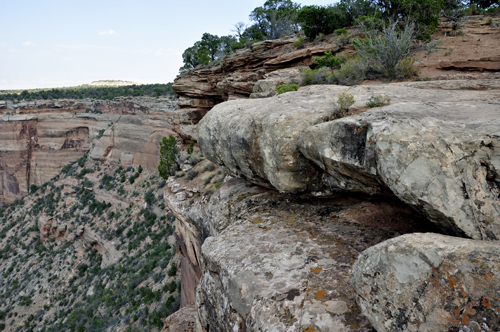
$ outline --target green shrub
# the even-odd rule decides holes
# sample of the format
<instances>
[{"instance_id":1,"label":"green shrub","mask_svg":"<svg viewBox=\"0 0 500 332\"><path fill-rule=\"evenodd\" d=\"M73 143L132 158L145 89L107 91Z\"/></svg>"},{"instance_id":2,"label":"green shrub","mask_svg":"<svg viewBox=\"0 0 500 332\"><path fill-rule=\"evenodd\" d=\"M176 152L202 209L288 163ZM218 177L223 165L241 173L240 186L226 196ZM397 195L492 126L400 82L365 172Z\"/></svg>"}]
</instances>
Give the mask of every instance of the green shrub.
<instances>
[{"instance_id":1,"label":"green shrub","mask_svg":"<svg viewBox=\"0 0 500 332\"><path fill-rule=\"evenodd\" d=\"M387 19L395 21L402 18L402 19L412 23L418 27L418 39L430 40L431 35L436 29L439 24L439 20L441 13L445 6L445 0L389 0L382 2L378 2L384 17Z\"/></svg>"},{"instance_id":2,"label":"green shrub","mask_svg":"<svg viewBox=\"0 0 500 332\"><path fill-rule=\"evenodd\" d=\"M125 195L126 192L125 191L123 186L120 186L118 190L119 191L117 191L120 196Z\"/></svg>"},{"instance_id":3,"label":"green shrub","mask_svg":"<svg viewBox=\"0 0 500 332\"><path fill-rule=\"evenodd\" d=\"M339 29L335 30L335 34L338 36L345 34L349 33L348 32L348 30L344 28Z\"/></svg>"},{"instance_id":4,"label":"green shrub","mask_svg":"<svg viewBox=\"0 0 500 332\"><path fill-rule=\"evenodd\" d=\"M173 135L170 135L169 138L163 137L163 139L160 143L160 163L158 167L159 172L161 177L162 177L166 180L169 176L174 174L176 162L176 160L180 151L179 147L177 145L177 141ZM140 166L140 167L142 171L142 167Z\"/></svg>"},{"instance_id":5,"label":"green shrub","mask_svg":"<svg viewBox=\"0 0 500 332\"><path fill-rule=\"evenodd\" d=\"M416 77L420 74L420 70L416 67L414 66L415 60L408 58L406 58L401 61L397 68L397 71L400 77L405 78L407 79Z\"/></svg>"},{"instance_id":6,"label":"green shrub","mask_svg":"<svg viewBox=\"0 0 500 332\"><path fill-rule=\"evenodd\" d=\"M175 264L172 264L170 270L169 268L167 272L168 276L172 276L176 275L177 271L177 268Z\"/></svg>"},{"instance_id":7,"label":"green shrub","mask_svg":"<svg viewBox=\"0 0 500 332\"><path fill-rule=\"evenodd\" d=\"M198 176L199 173L195 170L191 169L193 170L188 171L186 177L186 179L190 181L194 179L194 178Z\"/></svg>"},{"instance_id":8,"label":"green shrub","mask_svg":"<svg viewBox=\"0 0 500 332\"><path fill-rule=\"evenodd\" d=\"M342 11L336 10L330 6L327 7L312 5L310 6L305 6L298 12L297 19L302 28L302 30L307 38L311 40L315 39L320 33L325 34L333 33L336 29L340 28L345 24L346 16Z\"/></svg>"},{"instance_id":9,"label":"green shrub","mask_svg":"<svg viewBox=\"0 0 500 332\"><path fill-rule=\"evenodd\" d=\"M345 111L347 112L351 106L355 103L354 97L351 93L347 92L343 92L338 95L337 101L334 101L334 110L337 111Z\"/></svg>"},{"instance_id":10,"label":"green shrub","mask_svg":"<svg viewBox=\"0 0 500 332\"><path fill-rule=\"evenodd\" d=\"M30 188L29 192L32 194L36 192L38 190L38 186L37 186L33 184L30 186Z\"/></svg>"},{"instance_id":11,"label":"green shrub","mask_svg":"<svg viewBox=\"0 0 500 332\"><path fill-rule=\"evenodd\" d=\"M367 102L366 105L371 108L384 106L389 104L391 100L391 98L386 94L382 95L377 95L379 96L372 95Z\"/></svg>"},{"instance_id":12,"label":"green shrub","mask_svg":"<svg viewBox=\"0 0 500 332\"><path fill-rule=\"evenodd\" d=\"M318 68L326 67L333 71L335 68L339 68L341 64L339 59L337 57L333 56L332 52L324 52L325 56L320 58L316 58L315 61L318 65Z\"/></svg>"},{"instance_id":13,"label":"green shrub","mask_svg":"<svg viewBox=\"0 0 500 332\"><path fill-rule=\"evenodd\" d=\"M296 91L301 87L297 84L293 83L294 84L282 84L277 86L276 89L277 93L280 94L287 92Z\"/></svg>"},{"instance_id":14,"label":"green shrub","mask_svg":"<svg viewBox=\"0 0 500 332\"><path fill-rule=\"evenodd\" d=\"M359 17L355 19L354 24L354 25L359 26L363 29L362 30L366 32L379 31L381 32L386 25L386 22L379 17L377 16L368 16L364 15Z\"/></svg>"},{"instance_id":15,"label":"green shrub","mask_svg":"<svg viewBox=\"0 0 500 332\"><path fill-rule=\"evenodd\" d=\"M401 74L397 71L402 60L408 57L411 53L415 27L413 23L408 23L402 31L399 33L395 22L387 27L383 28L382 35L371 35L364 39L356 39L354 42L354 47L357 52L365 61L370 68L379 73L384 77L392 80Z\"/></svg>"},{"instance_id":16,"label":"green shrub","mask_svg":"<svg viewBox=\"0 0 500 332\"><path fill-rule=\"evenodd\" d=\"M105 131L105 129L101 129L100 131L99 129L98 136L97 134L96 139L100 139L103 135Z\"/></svg>"},{"instance_id":17,"label":"green shrub","mask_svg":"<svg viewBox=\"0 0 500 332\"><path fill-rule=\"evenodd\" d=\"M156 198L153 192L153 190L149 190L149 191L145 193L144 197L144 201L149 205L153 205L156 200Z\"/></svg>"},{"instance_id":18,"label":"green shrub","mask_svg":"<svg viewBox=\"0 0 500 332\"><path fill-rule=\"evenodd\" d=\"M294 47L298 48L302 48L304 45L304 40L302 36L300 36L298 40L293 43Z\"/></svg>"},{"instance_id":19,"label":"green shrub","mask_svg":"<svg viewBox=\"0 0 500 332\"><path fill-rule=\"evenodd\" d=\"M316 70L313 70L309 68L305 68L300 70L301 76L301 81L303 85L308 85L312 84Z\"/></svg>"},{"instance_id":20,"label":"green shrub","mask_svg":"<svg viewBox=\"0 0 500 332\"><path fill-rule=\"evenodd\" d=\"M348 86L360 84L366 77L368 68L364 60L360 57L355 57L350 59L341 65L341 67L335 74L334 78L336 83L342 85L348 85Z\"/></svg>"},{"instance_id":21,"label":"green shrub","mask_svg":"<svg viewBox=\"0 0 500 332\"><path fill-rule=\"evenodd\" d=\"M188 151L186 152L190 155L192 154L194 150L194 146L195 142L192 140L191 139L190 144L186 151Z\"/></svg>"}]
</instances>

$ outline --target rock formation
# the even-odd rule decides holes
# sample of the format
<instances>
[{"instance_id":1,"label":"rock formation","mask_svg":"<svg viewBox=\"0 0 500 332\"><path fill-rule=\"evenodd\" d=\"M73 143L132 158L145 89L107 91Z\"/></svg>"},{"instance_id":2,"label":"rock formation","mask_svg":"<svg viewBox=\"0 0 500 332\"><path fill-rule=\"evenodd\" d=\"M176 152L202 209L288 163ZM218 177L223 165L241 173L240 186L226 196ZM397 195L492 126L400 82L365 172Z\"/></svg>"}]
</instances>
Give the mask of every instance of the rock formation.
<instances>
[{"instance_id":1,"label":"rock formation","mask_svg":"<svg viewBox=\"0 0 500 332\"><path fill-rule=\"evenodd\" d=\"M114 264L122 257L122 253L116 250L115 246L111 245L108 241L102 240L100 236L98 235L88 227L83 226L79 226L76 230L76 235L79 236L82 241L84 248L88 248L95 249L102 257L101 269Z\"/></svg>"},{"instance_id":2,"label":"rock formation","mask_svg":"<svg viewBox=\"0 0 500 332\"><path fill-rule=\"evenodd\" d=\"M196 294L197 331L270 330L283 331L309 329L319 331L345 330L360 331L370 331L370 325L357 309L350 287L350 273L352 264L362 250L374 244L402 233L423 230L428 227L423 218L394 198L381 199L377 197L340 195L332 198L317 200L275 192L236 178L229 179L210 197L193 194L194 188L183 179L171 179L165 191L165 200L179 218L176 222L176 231L188 253L182 263L195 266L203 272ZM186 281L182 266L183 297L192 294Z\"/></svg>"},{"instance_id":3,"label":"rock formation","mask_svg":"<svg viewBox=\"0 0 500 332\"><path fill-rule=\"evenodd\" d=\"M500 122L497 114L500 92L465 91L418 89L400 84L391 84L386 86L349 88L336 86L314 86L302 88L298 91L263 100L247 100L231 101L217 106L199 123L199 144L207 158L224 167L234 176L243 177L255 183L287 193L308 192L314 195L328 195L333 192L343 191L352 192L382 193L388 189L402 200L421 212L447 232L479 239L497 239L499 235L500 189L500 156L497 151ZM392 97L391 105L333 121L328 121L339 116L333 109L332 101L339 92L352 92L356 101L354 108L361 108L371 95L387 94Z\"/></svg>"},{"instance_id":4,"label":"rock formation","mask_svg":"<svg viewBox=\"0 0 500 332\"><path fill-rule=\"evenodd\" d=\"M216 104L232 99L247 98L254 92L254 97L258 97L259 89L254 90L254 86L257 81L268 78L269 73L283 69L287 70L294 67L313 65L315 57L324 55L325 51L339 50L338 46L331 39L323 41L320 45L310 45L302 49L298 49L292 45L296 38L290 38L281 40L269 40L253 44L250 48L245 48L227 56L212 66L201 68L197 68L181 73L174 82L173 88L179 97L178 107L184 114L188 112L199 119ZM189 139L196 139L196 120L192 124L187 123L178 127L178 133L182 136ZM275 78L274 87L277 83L288 82L291 75L286 75L282 80Z\"/></svg>"},{"instance_id":5,"label":"rock formation","mask_svg":"<svg viewBox=\"0 0 500 332\"><path fill-rule=\"evenodd\" d=\"M500 248L497 243L457 238L428 233L430 234L408 234L379 244L366 250L360 256L353 267L353 283L358 303L365 316L369 319L378 332L397 331L496 331L500 325L498 313L500 303L498 298L500 265Z\"/></svg>"},{"instance_id":6,"label":"rock formation","mask_svg":"<svg viewBox=\"0 0 500 332\"><path fill-rule=\"evenodd\" d=\"M176 105L170 99L143 98L118 98L112 101L76 100L40 101L15 103L7 102L0 118L0 201L11 202L28 192L30 185L41 185L59 173L62 167L82 156L90 148L90 156L94 159L102 161L116 162L126 165L142 165L146 167L156 168L158 161L158 142L165 136L175 133L173 124L175 116L173 109Z\"/></svg>"}]
</instances>

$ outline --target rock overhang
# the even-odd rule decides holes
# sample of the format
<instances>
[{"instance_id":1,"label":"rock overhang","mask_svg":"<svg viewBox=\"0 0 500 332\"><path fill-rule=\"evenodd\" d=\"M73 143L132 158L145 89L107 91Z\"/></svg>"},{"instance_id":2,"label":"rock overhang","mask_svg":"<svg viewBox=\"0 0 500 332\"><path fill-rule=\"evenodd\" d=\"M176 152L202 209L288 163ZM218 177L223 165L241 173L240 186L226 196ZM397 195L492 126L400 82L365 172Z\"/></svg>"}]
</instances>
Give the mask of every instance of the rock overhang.
<instances>
[{"instance_id":1,"label":"rock overhang","mask_svg":"<svg viewBox=\"0 0 500 332\"><path fill-rule=\"evenodd\" d=\"M498 170L499 155L494 146L499 146L500 121L498 91L457 91L416 88L402 84L389 84L381 86L344 87L340 86L312 86L271 98L255 100L238 100L216 105L200 123L198 131L200 147L209 160L226 167L231 174L285 193L348 192L382 193L389 188L396 196L423 213L431 220L450 233L474 238L495 240L500 234L500 212ZM353 109L366 109L365 103L373 95L387 94L392 98L391 105L369 110L363 113L338 119L332 105L338 93L351 92L356 100Z\"/></svg>"}]
</instances>

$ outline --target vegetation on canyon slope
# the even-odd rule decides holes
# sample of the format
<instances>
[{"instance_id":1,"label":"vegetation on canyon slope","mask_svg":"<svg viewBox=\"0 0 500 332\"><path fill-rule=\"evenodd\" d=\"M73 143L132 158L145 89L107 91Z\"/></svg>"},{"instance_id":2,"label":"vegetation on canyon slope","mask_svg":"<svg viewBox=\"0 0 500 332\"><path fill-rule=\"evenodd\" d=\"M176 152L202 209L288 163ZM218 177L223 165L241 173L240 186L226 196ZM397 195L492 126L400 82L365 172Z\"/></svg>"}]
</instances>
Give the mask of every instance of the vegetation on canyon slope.
<instances>
[{"instance_id":1,"label":"vegetation on canyon slope","mask_svg":"<svg viewBox=\"0 0 500 332\"><path fill-rule=\"evenodd\" d=\"M80 99L91 98L96 99L111 100L116 97L121 97L132 96L136 97L140 96L161 97L161 96L174 98L176 95L172 88L172 83L166 84L153 84L139 85L117 86L92 86L86 85L74 87L47 89L23 90L8 90L0 91L0 100L8 100L17 101L22 100L59 99Z\"/></svg>"},{"instance_id":2,"label":"vegetation on canyon slope","mask_svg":"<svg viewBox=\"0 0 500 332\"><path fill-rule=\"evenodd\" d=\"M112 166L89 160L84 157L75 162L67 164L58 176L41 186L31 186L29 195L0 210L0 329L23 331L102 331L112 327L130 331L160 330L163 326L164 318L178 309L180 294L179 278L173 258L175 253L175 242L172 237L174 216L164 212L163 193L164 181L152 172L141 168ZM50 231L45 232L44 226L51 217ZM89 230L97 235L87 240Z\"/></svg>"}]
</instances>

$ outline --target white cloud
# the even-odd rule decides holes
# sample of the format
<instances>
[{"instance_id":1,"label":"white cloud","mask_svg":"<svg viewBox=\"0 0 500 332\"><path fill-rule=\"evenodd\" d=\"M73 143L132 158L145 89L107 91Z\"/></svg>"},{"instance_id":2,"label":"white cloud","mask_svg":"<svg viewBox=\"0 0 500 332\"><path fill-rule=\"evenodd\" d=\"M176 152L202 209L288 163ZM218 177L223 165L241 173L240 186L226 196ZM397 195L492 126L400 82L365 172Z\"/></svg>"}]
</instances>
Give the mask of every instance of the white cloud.
<instances>
[{"instance_id":1,"label":"white cloud","mask_svg":"<svg viewBox=\"0 0 500 332\"><path fill-rule=\"evenodd\" d=\"M23 46L30 46L34 44L30 41L27 41L23 43Z\"/></svg>"},{"instance_id":2,"label":"white cloud","mask_svg":"<svg viewBox=\"0 0 500 332\"><path fill-rule=\"evenodd\" d=\"M99 32L100 35L113 35L117 34L116 31L112 30L114 29L110 29L105 31Z\"/></svg>"}]
</instances>

